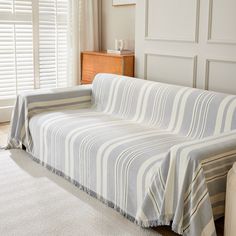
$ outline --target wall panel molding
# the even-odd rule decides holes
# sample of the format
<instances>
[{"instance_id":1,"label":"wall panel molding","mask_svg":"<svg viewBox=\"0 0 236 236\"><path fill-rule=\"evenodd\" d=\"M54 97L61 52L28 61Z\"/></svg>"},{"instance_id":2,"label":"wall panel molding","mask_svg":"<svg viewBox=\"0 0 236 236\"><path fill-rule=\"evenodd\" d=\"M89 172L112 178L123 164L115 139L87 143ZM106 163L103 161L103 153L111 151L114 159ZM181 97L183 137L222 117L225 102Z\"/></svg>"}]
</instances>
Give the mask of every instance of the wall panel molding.
<instances>
[{"instance_id":1,"label":"wall panel molding","mask_svg":"<svg viewBox=\"0 0 236 236\"><path fill-rule=\"evenodd\" d=\"M160 57L173 58L179 59L190 60L192 61L192 81L191 86L195 88L196 87L197 79L197 56L189 56L173 54L168 54L150 53L145 53L144 56L144 79L148 80L147 79L148 73L148 56Z\"/></svg>"},{"instance_id":2,"label":"wall panel molding","mask_svg":"<svg viewBox=\"0 0 236 236\"><path fill-rule=\"evenodd\" d=\"M210 70L211 63L212 63L216 62L214 63L229 64L234 64L236 69L236 60L226 59L212 59L208 58L207 60L206 58L205 69L205 89L208 90L210 89L210 84L211 76L210 78L211 68ZM224 77L223 79L222 77L222 85L227 82ZM236 82L236 79L235 80Z\"/></svg>"},{"instance_id":3,"label":"wall panel molding","mask_svg":"<svg viewBox=\"0 0 236 236\"><path fill-rule=\"evenodd\" d=\"M196 43L198 42L199 34L199 28L200 10L200 0L196 0L195 11L195 17L194 36L193 38L173 38L151 37L150 38L148 30L149 31L148 27L149 23L149 1L151 0L144 0L145 2L145 18L144 16L145 22L145 28L144 32L145 32L144 38L145 40L156 41L176 42L189 43Z\"/></svg>"},{"instance_id":4,"label":"wall panel molding","mask_svg":"<svg viewBox=\"0 0 236 236\"><path fill-rule=\"evenodd\" d=\"M236 16L235 12L236 6L236 0L209 0L205 1L195 0L165 0L138 0L136 7L136 34L135 38L136 68L136 76L145 79L182 85L232 94L236 94L236 26L235 28ZM194 27L195 21L196 17L196 27Z\"/></svg>"},{"instance_id":5,"label":"wall panel molding","mask_svg":"<svg viewBox=\"0 0 236 236\"><path fill-rule=\"evenodd\" d=\"M207 42L211 44L221 44L236 45L236 37L235 40L229 40L221 38L220 40L220 38L216 39L218 38L213 38L212 35L213 19L214 21L213 12L213 8L214 0L209 0L209 10L208 15L209 13L208 18L208 29L207 38ZM235 24L235 22L231 22L234 24Z\"/></svg>"}]
</instances>

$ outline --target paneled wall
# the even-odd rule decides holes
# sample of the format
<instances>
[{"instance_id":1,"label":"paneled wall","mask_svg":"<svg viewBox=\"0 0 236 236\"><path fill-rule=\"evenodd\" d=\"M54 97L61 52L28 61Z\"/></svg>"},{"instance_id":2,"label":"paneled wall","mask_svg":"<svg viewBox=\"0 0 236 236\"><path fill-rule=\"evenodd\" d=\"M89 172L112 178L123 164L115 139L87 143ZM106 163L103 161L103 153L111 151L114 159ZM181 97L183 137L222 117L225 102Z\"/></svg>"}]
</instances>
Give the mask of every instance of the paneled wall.
<instances>
[{"instance_id":1,"label":"paneled wall","mask_svg":"<svg viewBox=\"0 0 236 236\"><path fill-rule=\"evenodd\" d=\"M158 81L206 89L223 92L236 94L236 0L138 0L136 6L136 33L135 37L136 63L136 75L141 78Z\"/></svg>"}]
</instances>

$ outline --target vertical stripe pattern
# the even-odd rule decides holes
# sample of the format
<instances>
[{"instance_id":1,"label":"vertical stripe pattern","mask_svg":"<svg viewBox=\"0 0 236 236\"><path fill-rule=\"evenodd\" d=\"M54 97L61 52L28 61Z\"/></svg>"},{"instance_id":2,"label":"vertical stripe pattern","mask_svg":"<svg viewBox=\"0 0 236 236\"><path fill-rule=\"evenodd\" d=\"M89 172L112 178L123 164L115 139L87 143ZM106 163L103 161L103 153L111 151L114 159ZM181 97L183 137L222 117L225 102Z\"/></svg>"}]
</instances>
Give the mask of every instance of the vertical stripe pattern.
<instances>
[{"instance_id":1,"label":"vertical stripe pattern","mask_svg":"<svg viewBox=\"0 0 236 236\"><path fill-rule=\"evenodd\" d=\"M40 94L22 95L18 97L13 117L9 147L17 147L20 143L24 144L36 160L55 172L63 176L93 196L99 199L115 209L134 222L145 227L149 227L172 223L172 229L179 234L190 235L205 235L209 233L215 235L214 219L218 218L224 214L224 202L226 175L236 158L236 96L177 86L108 74L98 74L94 80L92 87L83 89L79 87L74 90Z\"/></svg>"}]
</instances>

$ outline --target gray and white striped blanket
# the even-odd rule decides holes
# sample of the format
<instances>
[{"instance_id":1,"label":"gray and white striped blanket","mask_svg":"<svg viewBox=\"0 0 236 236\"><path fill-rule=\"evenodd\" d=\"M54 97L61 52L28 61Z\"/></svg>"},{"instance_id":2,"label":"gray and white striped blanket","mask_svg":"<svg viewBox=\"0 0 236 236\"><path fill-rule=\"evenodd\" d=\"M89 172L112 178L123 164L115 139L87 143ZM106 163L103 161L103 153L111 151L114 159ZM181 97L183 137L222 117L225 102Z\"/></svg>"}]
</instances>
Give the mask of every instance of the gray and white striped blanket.
<instances>
[{"instance_id":1,"label":"gray and white striped blanket","mask_svg":"<svg viewBox=\"0 0 236 236\"><path fill-rule=\"evenodd\" d=\"M189 235L215 235L214 219L221 217L224 213L226 175L236 158L236 96L177 86L106 74L98 74L95 79L91 88L82 86L67 92L51 92L42 94L21 96L17 101L13 118L11 136L9 140L9 147L18 147L22 142L27 149L38 161L75 184L115 209L131 220L144 227L171 224L173 230L180 234ZM65 108L65 104L72 105L75 109Z\"/></svg>"},{"instance_id":2,"label":"gray and white striped blanket","mask_svg":"<svg viewBox=\"0 0 236 236\"><path fill-rule=\"evenodd\" d=\"M11 128L7 148L18 148L24 145L28 151L31 149L32 141L29 129L29 122L30 118L39 113L61 109L61 110L74 109L86 108L91 106L91 86L88 85L84 86L78 86L71 88L59 89L43 90L23 93L17 96L16 102L11 121Z\"/></svg>"}]
</instances>

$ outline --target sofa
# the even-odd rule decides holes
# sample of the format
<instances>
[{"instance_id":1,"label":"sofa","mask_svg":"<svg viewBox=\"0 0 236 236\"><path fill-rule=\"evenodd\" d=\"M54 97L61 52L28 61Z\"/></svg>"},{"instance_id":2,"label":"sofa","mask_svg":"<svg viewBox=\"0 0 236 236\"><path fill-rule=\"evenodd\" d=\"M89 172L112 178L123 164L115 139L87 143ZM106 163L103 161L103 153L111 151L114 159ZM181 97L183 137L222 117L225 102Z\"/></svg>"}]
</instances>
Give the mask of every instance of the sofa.
<instances>
[{"instance_id":1,"label":"sofa","mask_svg":"<svg viewBox=\"0 0 236 236\"><path fill-rule=\"evenodd\" d=\"M228 171L236 160L236 96L197 89L149 81L110 74L97 74L92 84L65 89L59 89L26 93L18 95L12 119L10 136L7 148L24 148L31 154L33 159L45 166L50 170L62 176L91 195L113 208L132 221L143 227L152 227L162 225L170 225L175 232L185 235L216 235L214 221L224 215L226 180Z\"/></svg>"},{"instance_id":2,"label":"sofa","mask_svg":"<svg viewBox=\"0 0 236 236\"><path fill-rule=\"evenodd\" d=\"M224 236L234 236L236 231L236 225L234 224L236 217L236 200L235 202L236 196L236 162L235 162L231 170L228 172L227 179L226 196L225 219Z\"/></svg>"}]
</instances>

